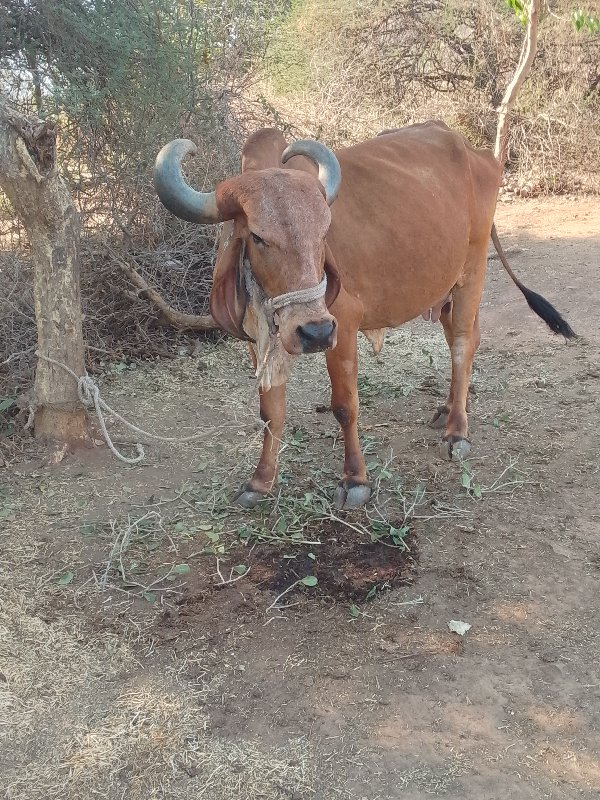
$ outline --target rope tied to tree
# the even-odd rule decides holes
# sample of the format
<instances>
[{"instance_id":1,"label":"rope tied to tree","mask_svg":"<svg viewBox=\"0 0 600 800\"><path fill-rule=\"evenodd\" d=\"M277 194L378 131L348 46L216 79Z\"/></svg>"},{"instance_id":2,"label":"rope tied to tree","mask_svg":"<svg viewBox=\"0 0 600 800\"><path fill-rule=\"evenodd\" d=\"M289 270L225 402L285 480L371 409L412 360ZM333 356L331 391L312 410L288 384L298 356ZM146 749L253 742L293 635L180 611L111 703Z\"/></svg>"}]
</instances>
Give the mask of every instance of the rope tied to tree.
<instances>
[{"instance_id":1,"label":"rope tied to tree","mask_svg":"<svg viewBox=\"0 0 600 800\"><path fill-rule=\"evenodd\" d=\"M81 403L86 408L95 410L103 437L106 444L115 457L124 463L131 465L139 464L146 456L142 443L134 443L137 451L137 456L128 457L119 452L115 446L108 432L104 415L109 414L130 430L142 436L160 441L181 443L206 438L218 429L212 428L208 430L185 437L167 437L146 431L125 419L105 402L95 381L86 372L83 376L79 376L65 364L36 352L37 357L64 370L76 380L78 396Z\"/></svg>"},{"instance_id":2,"label":"rope tied to tree","mask_svg":"<svg viewBox=\"0 0 600 800\"><path fill-rule=\"evenodd\" d=\"M145 452L142 443L136 443L137 456L132 457L128 457L119 452L114 445L108 432L103 412L105 410L117 418L128 427L137 431L136 426L127 422L104 402L100 395L100 390L96 383L87 374L77 378L77 386L78 396L83 405L87 408L94 408L104 440L111 451L116 457L124 463L131 465L135 465L143 460L145 456Z\"/></svg>"}]
</instances>

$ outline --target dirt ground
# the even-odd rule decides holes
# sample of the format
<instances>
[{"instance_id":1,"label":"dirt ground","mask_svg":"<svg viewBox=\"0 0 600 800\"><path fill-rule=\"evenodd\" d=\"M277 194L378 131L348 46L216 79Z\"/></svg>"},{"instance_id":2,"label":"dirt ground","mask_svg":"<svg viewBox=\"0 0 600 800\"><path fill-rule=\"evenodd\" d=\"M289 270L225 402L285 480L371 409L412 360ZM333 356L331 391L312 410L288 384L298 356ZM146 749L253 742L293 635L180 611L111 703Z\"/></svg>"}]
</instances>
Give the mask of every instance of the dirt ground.
<instances>
[{"instance_id":1,"label":"dirt ground","mask_svg":"<svg viewBox=\"0 0 600 800\"><path fill-rule=\"evenodd\" d=\"M322 358L305 358L292 383L280 492L257 511L240 511L228 502L256 459L259 433L252 376L240 343L203 343L157 364L108 364L99 384L109 404L150 431L177 436L207 428L206 439L184 443L148 443L142 466L122 466L102 446L49 467L30 441L7 451L0 498L2 591L0 595L0 765L5 798L26 800L91 798L285 800L422 800L436 795L451 800L598 798L600 791L600 646L599 435L600 342L597 305L600 259L600 200L564 198L501 203L495 220L513 267L525 284L549 297L582 337L571 344L551 335L532 313L496 260L491 258L482 309L482 334L471 396L472 458L464 465L442 461L437 434L425 425L447 388L449 366L441 328L419 320L389 334L379 360L362 348L360 377L362 434L376 490L368 509L344 514L329 505L343 457L334 418L314 409L329 402ZM462 637L447 627L452 619L472 625Z\"/></svg>"}]
</instances>

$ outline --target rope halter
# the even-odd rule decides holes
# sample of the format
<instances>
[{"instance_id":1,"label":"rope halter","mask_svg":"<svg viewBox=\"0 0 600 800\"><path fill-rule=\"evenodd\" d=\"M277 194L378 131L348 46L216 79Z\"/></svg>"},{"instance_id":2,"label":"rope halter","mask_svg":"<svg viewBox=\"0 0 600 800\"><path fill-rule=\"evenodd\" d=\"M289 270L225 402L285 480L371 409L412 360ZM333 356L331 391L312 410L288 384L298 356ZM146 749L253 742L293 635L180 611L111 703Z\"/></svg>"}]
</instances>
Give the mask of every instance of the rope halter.
<instances>
[{"instance_id":1,"label":"rope halter","mask_svg":"<svg viewBox=\"0 0 600 800\"><path fill-rule=\"evenodd\" d=\"M317 286L285 293L275 297L268 297L255 277L249 260L245 254L245 245L242 245L240 256L240 266L248 299L248 304L254 311L257 329L252 332L252 347L256 355L257 365L255 374L262 390L266 391L273 385L279 385L288 373L293 357L284 351L274 317L275 313L281 309L294 304L308 304L325 296L327 285L326 275Z\"/></svg>"},{"instance_id":2,"label":"rope halter","mask_svg":"<svg viewBox=\"0 0 600 800\"><path fill-rule=\"evenodd\" d=\"M245 254L245 246L243 246L240 257L240 261L243 266L244 284L250 300L256 299L263 308L268 320L270 332L275 332L274 314L279 310L292 304L307 304L324 297L327 287L327 276L325 275L320 283L316 286L289 292L273 297L267 296L253 274L251 263Z\"/></svg>"}]
</instances>

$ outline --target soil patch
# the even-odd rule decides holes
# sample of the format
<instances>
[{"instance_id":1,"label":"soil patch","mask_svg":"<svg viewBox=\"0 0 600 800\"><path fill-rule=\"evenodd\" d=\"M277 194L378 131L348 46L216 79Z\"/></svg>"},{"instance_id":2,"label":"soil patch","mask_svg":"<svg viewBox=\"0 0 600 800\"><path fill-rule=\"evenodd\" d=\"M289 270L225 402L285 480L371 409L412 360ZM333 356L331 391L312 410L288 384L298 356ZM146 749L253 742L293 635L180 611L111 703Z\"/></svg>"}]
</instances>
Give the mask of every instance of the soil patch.
<instances>
[{"instance_id":1,"label":"soil patch","mask_svg":"<svg viewBox=\"0 0 600 800\"><path fill-rule=\"evenodd\" d=\"M394 587L410 583L417 561L417 542L415 534L407 534L402 545L380 542L365 542L364 533L356 531L344 524L326 521L319 535L320 544L318 548L305 545L297 548L289 555L279 547L263 547L256 550L249 562L248 580L260 588L279 594L307 576L314 576L318 582L314 590L322 597L359 602L372 599L376 595ZM306 589L300 582L291 592L286 592L286 598ZM402 524L398 523L398 530L402 530Z\"/></svg>"}]
</instances>

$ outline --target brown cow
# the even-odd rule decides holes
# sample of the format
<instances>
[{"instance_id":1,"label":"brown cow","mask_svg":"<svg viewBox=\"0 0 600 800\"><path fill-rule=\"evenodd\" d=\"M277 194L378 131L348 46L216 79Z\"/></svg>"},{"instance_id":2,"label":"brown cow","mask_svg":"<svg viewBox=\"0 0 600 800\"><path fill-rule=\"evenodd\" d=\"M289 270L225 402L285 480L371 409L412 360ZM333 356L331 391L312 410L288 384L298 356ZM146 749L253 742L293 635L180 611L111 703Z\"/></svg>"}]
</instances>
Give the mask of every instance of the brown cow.
<instances>
[{"instance_id":1,"label":"brown cow","mask_svg":"<svg viewBox=\"0 0 600 800\"><path fill-rule=\"evenodd\" d=\"M345 446L344 474L335 496L337 507L354 508L364 504L370 496L370 484L358 439L357 332L362 331L380 348L384 331L421 315L440 317L451 353L452 375L449 397L431 422L437 427L444 426L448 457L463 457L469 450L466 403L474 354L480 342L478 313L484 280L490 234L499 248L493 220L500 178L499 165L490 151L475 148L441 122L434 121L399 129L334 153L319 142L300 140L289 147L279 131L264 128L249 138L242 152L242 174L218 184L214 192L203 193L193 190L181 176L181 161L196 148L187 140L176 140L165 146L157 158L154 184L164 205L182 219L203 224L225 222L216 262L210 307L217 324L237 338L248 339L260 383L260 413L265 426L262 454L255 473L237 496L238 503L250 508L270 492L276 479L278 453L284 425L287 377L291 363L298 354L324 350L332 388L331 408L342 428ZM572 329L545 299L524 287L514 276L500 251L505 266L533 309L555 332L572 338Z\"/></svg>"}]
</instances>

